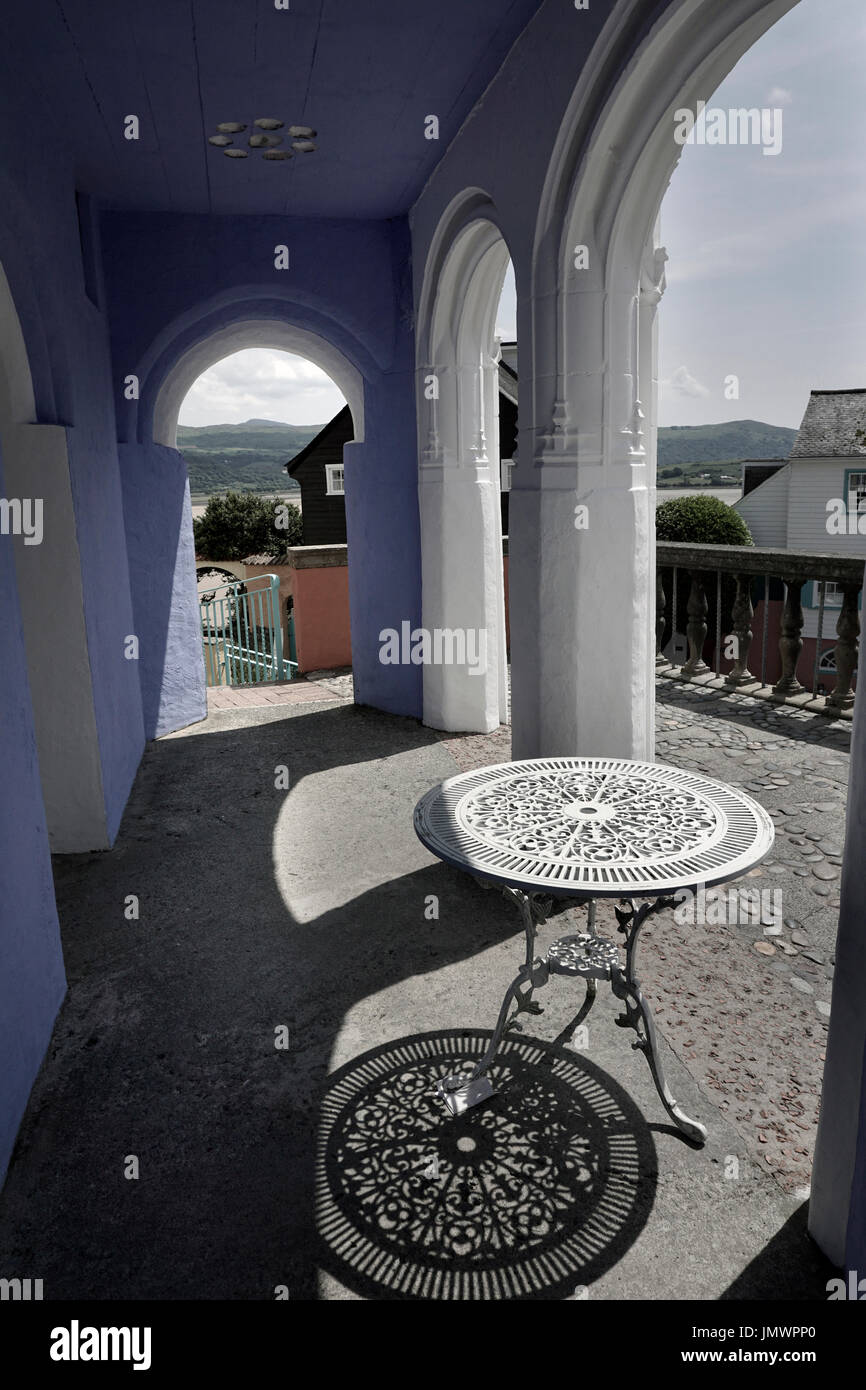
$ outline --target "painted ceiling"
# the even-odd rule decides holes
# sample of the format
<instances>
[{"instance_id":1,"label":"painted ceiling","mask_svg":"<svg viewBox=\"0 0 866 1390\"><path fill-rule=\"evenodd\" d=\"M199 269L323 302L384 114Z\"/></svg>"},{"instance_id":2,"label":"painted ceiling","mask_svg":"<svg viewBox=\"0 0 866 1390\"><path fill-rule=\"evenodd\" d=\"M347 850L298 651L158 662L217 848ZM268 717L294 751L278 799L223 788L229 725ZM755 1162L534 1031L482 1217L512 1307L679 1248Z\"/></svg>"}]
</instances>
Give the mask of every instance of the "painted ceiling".
<instances>
[{"instance_id":1,"label":"painted ceiling","mask_svg":"<svg viewBox=\"0 0 866 1390\"><path fill-rule=\"evenodd\" d=\"M35 0L4 5L0 80L24 88L22 119L71 148L77 186L118 208L167 211L383 218L405 212L542 0L288 0L289 9L276 8L280 0ZM208 143L223 122L246 127L230 134L231 146ZM314 129L313 150L299 146L292 125ZM425 117L439 118L439 140L425 139ZM138 117L138 139L124 138L129 115ZM270 131L254 126L260 120L283 123ZM282 157L264 157L268 148L284 152ZM267 136L249 147L250 134Z\"/></svg>"}]
</instances>

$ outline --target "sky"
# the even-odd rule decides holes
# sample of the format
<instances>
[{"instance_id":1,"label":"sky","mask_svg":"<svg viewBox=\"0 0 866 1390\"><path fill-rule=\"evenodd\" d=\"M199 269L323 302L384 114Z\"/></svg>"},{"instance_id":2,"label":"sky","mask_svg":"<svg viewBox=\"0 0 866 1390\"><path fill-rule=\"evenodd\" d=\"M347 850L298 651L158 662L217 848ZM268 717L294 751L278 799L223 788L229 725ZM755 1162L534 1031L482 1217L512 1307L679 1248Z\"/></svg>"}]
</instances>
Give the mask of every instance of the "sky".
<instances>
[{"instance_id":1,"label":"sky","mask_svg":"<svg viewBox=\"0 0 866 1390\"><path fill-rule=\"evenodd\" d=\"M661 242L668 251L667 288L659 308L659 424L684 425L748 418L797 428L812 388L866 387L866 275L862 261L866 229L866 15L865 0L801 0L744 57L716 92L706 92L707 108L765 107L782 109L780 152L766 156L758 145L686 145L661 207ZM181 409L180 424L236 423L253 417L316 425L327 421L344 405L344 397L325 374L303 359L275 350L247 350L218 362L194 384ZM504 338L517 337L514 279L509 267L499 309L496 331ZM739 397L726 399L725 382L736 375Z\"/></svg>"},{"instance_id":2,"label":"sky","mask_svg":"<svg viewBox=\"0 0 866 1390\"><path fill-rule=\"evenodd\" d=\"M179 424L187 426L242 422L252 418L282 421L294 424L323 424L330 420L345 404L345 398L327 375L319 368L301 357L281 351L262 349L248 349L231 355L218 362L198 379L184 400L179 417Z\"/></svg>"},{"instance_id":3,"label":"sky","mask_svg":"<svg viewBox=\"0 0 866 1390\"><path fill-rule=\"evenodd\" d=\"M709 107L778 107L783 111L781 153L766 157L759 146L686 145L661 207L661 241L668 251L667 288L659 307L659 423L685 425L748 418L791 427L799 426L811 389L866 387L866 273L862 259L866 229L866 14L863 0L803 0L754 45L715 93L707 94ZM739 399L725 400L724 383L728 374L739 377Z\"/></svg>"}]
</instances>

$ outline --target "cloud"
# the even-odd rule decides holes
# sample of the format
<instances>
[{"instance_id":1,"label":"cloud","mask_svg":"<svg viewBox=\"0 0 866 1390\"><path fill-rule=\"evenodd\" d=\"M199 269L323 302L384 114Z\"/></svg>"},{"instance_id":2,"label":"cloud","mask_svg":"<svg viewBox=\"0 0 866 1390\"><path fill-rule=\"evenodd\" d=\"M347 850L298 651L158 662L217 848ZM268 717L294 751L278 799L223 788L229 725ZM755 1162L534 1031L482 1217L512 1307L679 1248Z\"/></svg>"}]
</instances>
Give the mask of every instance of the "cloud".
<instances>
[{"instance_id":1,"label":"cloud","mask_svg":"<svg viewBox=\"0 0 866 1390\"><path fill-rule=\"evenodd\" d=\"M729 218L730 230L715 238L691 245L685 256L671 255L666 272L667 287L689 281L707 281L771 269L776 274L781 257L792 257L803 242L816 247L829 238L830 229L861 225L866 215L866 190L858 187L850 190L837 190L833 198L815 197L806 205L780 204L777 210L762 215L755 209L756 197L749 215ZM736 185L730 183L732 195ZM738 196L744 196L742 185Z\"/></svg>"},{"instance_id":2,"label":"cloud","mask_svg":"<svg viewBox=\"0 0 866 1390\"><path fill-rule=\"evenodd\" d=\"M234 354L216 363L196 381L184 400L180 413L180 424L192 426L223 423L237 423L252 418L272 419L294 424L322 424L331 419L345 403L345 398L327 374L306 359L280 351L265 349L249 349Z\"/></svg>"},{"instance_id":3,"label":"cloud","mask_svg":"<svg viewBox=\"0 0 866 1390\"><path fill-rule=\"evenodd\" d=\"M663 385L678 395L696 398L701 398L709 396L709 390L695 378L686 366L683 365L676 369L668 380L664 381Z\"/></svg>"},{"instance_id":4,"label":"cloud","mask_svg":"<svg viewBox=\"0 0 866 1390\"><path fill-rule=\"evenodd\" d=\"M788 89L778 86L773 86L765 99L765 105L771 107L782 107L789 106L793 100L793 93Z\"/></svg>"}]
</instances>

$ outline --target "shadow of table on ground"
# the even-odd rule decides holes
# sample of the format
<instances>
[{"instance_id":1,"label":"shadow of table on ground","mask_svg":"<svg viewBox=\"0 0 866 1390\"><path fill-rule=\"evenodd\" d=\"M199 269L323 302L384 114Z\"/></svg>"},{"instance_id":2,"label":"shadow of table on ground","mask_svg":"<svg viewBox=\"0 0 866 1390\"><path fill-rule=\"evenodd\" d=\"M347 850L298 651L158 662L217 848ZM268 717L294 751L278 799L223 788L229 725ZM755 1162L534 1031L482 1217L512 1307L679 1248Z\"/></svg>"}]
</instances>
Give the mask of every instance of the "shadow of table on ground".
<instances>
[{"instance_id":1,"label":"shadow of table on ground","mask_svg":"<svg viewBox=\"0 0 866 1390\"><path fill-rule=\"evenodd\" d=\"M322 1104L322 1129L316 1176L316 1204L323 1265L346 1286L368 1298L423 1300L514 1300L567 1298L609 1269L640 1234L652 1208L656 1182L655 1150L648 1127L631 1099L606 1073L583 1057L528 1037L507 1037L490 1073L498 1094L455 1119L431 1093L436 1082L453 1071L467 1071L481 1058L491 1034L483 1030L446 1030L396 1040L356 1058L333 1076Z\"/></svg>"}]
</instances>

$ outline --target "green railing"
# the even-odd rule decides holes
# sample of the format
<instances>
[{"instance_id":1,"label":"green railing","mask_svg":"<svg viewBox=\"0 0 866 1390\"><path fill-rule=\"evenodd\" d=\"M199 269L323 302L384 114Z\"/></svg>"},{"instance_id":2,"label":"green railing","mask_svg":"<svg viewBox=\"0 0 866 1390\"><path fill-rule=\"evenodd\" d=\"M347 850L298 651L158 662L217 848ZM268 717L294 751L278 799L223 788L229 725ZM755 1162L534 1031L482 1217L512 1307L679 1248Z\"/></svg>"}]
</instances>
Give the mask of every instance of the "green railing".
<instances>
[{"instance_id":1,"label":"green railing","mask_svg":"<svg viewBox=\"0 0 866 1390\"><path fill-rule=\"evenodd\" d=\"M208 685L244 686L261 683L292 680L297 670L297 662L284 658L279 599L279 577L272 574L262 574L244 581L226 582L211 586L199 594L202 622L202 634Z\"/></svg>"}]
</instances>

